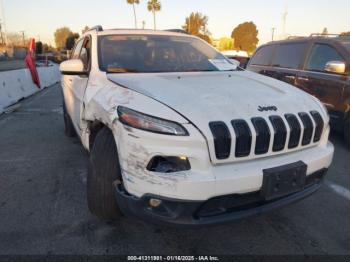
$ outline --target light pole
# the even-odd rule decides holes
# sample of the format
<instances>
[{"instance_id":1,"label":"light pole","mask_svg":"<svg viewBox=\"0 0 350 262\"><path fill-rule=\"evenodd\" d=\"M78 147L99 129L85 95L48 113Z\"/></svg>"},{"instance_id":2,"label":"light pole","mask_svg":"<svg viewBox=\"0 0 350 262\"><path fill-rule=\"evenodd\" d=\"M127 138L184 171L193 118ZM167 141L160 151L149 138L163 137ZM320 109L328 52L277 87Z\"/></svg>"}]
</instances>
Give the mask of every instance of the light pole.
<instances>
[{"instance_id":1,"label":"light pole","mask_svg":"<svg viewBox=\"0 0 350 262\"><path fill-rule=\"evenodd\" d=\"M274 37L276 29L277 28L273 28L271 29L272 31L272 41L274 41Z\"/></svg>"},{"instance_id":2,"label":"light pole","mask_svg":"<svg viewBox=\"0 0 350 262\"><path fill-rule=\"evenodd\" d=\"M20 32L22 35L23 47L25 47L26 46L25 41L25 31L20 31Z\"/></svg>"}]
</instances>

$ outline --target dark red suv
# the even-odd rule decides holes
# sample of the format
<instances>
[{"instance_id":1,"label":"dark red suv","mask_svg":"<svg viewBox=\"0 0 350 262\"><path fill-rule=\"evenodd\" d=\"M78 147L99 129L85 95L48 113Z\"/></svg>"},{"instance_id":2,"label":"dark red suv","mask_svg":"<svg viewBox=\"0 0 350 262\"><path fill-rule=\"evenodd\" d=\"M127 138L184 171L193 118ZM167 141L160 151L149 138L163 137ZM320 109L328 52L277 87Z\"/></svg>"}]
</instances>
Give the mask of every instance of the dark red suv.
<instances>
[{"instance_id":1,"label":"dark red suv","mask_svg":"<svg viewBox=\"0 0 350 262\"><path fill-rule=\"evenodd\" d=\"M332 128L343 132L347 143L350 147L350 37L341 37L315 36L313 35L309 37L302 37L269 43L260 47L254 54L247 67L248 70L269 76L291 84L305 91L321 100L328 110L330 115Z\"/></svg>"}]
</instances>

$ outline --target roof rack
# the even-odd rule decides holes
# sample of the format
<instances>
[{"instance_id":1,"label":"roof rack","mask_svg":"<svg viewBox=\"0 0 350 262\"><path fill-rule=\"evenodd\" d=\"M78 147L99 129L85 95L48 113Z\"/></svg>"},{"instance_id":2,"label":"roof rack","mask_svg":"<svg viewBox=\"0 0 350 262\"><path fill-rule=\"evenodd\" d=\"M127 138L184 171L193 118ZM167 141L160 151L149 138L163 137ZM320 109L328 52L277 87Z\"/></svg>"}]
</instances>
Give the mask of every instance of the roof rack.
<instances>
[{"instance_id":1,"label":"roof rack","mask_svg":"<svg viewBox=\"0 0 350 262\"><path fill-rule=\"evenodd\" d=\"M288 35L287 40L300 39L310 38L317 37L341 37L341 35L339 34L327 34L317 33L313 33L308 36L289 36Z\"/></svg>"},{"instance_id":2,"label":"roof rack","mask_svg":"<svg viewBox=\"0 0 350 262\"><path fill-rule=\"evenodd\" d=\"M334 37L338 37L341 35L339 34L330 34L326 33L328 34L318 33L313 33L309 36L312 37L327 37L331 36Z\"/></svg>"},{"instance_id":3,"label":"roof rack","mask_svg":"<svg viewBox=\"0 0 350 262\"><path fill-rule=\"evenodd\" d=\"M188 32L182 29L168 29L166 30L163 31L178 33L187 34L190 34Z\"/></svg>"},{"instance_id":4,"label":"roof rack","mask_svg":"<svg viewBox=\"0 0 350 262\"><path fill-rule=\"evenodd\" d=\"M103 31L103 27L100 25L96 25L98 26L95 26L89 29L88 31L93 31L93 30L97 32L102 32Z\"/></svg>"},{"instance_id":5,"label":"roof rack","mask_svg":"<svg viewBox=\"0 0 350 262\"><path fill-rule=\"evenodd\" d=\"M288 36L287 39L288 40L298 39L307 38L306 36Z\"/></svg>"}]
</instances>

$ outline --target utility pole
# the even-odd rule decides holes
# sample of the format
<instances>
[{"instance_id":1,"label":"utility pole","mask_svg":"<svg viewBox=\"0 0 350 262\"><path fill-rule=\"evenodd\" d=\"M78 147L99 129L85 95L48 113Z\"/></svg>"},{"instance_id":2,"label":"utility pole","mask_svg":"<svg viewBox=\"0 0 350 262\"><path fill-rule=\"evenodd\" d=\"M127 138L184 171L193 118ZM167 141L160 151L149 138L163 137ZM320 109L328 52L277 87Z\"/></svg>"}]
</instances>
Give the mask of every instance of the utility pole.
<instances>
[{"instance_id":1,"label":"utility pole","mask_svg":"<svg viewBox=\"0 0 350 262\"><path fill-rule=\"evenodd\" d=\"M285 12L283 13L282 20L282 37L285 38L286 38L287 35L286 30L287 19L288 13L288 5L286 5Z\"/></svg>"},{"instance_id":2,"label":"utility pole","mask_svg":"<svg viewBox=\"0 0 350 262\"><path fill-rule=\"evenodd\" d=\"M4 1L0 0L0 15L2 19L1 34L2 40L3 38L3 42L6 46L8 41L7 42L6 26L5 14L3 2Z\"/></svg>"},{"instance_id":3,"label":"utility pole","mask_svg":"<svg viewBox=\"0 0 350 262\"><path fill-rule=\"evenodd\" d=\"M25 41L25 31L20 31L20 32L22 35L23 47L25 47L26 46Z\"/></svg>"},{"instance_id":4,"label":"utility pole","mask_svg":"<svg viewBox=\"0 0 350 262\"><path fill-rule=\"evenodd\" d=\"M276 29L275 27L271 29L272 31L272 41L274 41L274 37Z\"/></svg>"},{"instance_id":5,"label":"utility pole","mask_svg":"<svg viewBox=\"0 0 350 262\"><path fill-rule=\"evenodd\" d=\"M142 21L142 28L144 31L146 23L145 21Z\"/></svg>"},{"instance_id":6,"label":"utility pole","mask_svg":"<svg viewBox=\"0 0 350 262\"><path fill-rule=\"evenodd\" d=\"M2 29L2 23L0 19L0 32L1 44L4 45L4 39Z\"/></svg>"}]
</instances>

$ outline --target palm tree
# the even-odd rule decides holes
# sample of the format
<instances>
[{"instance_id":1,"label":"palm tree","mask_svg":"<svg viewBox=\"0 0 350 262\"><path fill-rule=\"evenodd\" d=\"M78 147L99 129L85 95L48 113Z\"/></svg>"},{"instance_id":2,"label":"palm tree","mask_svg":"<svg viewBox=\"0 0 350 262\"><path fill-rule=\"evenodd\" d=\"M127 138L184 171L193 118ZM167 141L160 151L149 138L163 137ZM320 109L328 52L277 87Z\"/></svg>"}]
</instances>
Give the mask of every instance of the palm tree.
<instances>
[{"instance_id":1,"label":"palm tree","mask_svg":"<svg viewBox=\"0 0 350 262\"><path fill-rule=\"evenodd\" d=\"M161 10L161 3L157 0L149 0L148 3L148 11L152 12L153 13L154 21L154 30L156 30L156 15L155 13Z\"/></svg>"},{"instance_id":2,"label":"palm tree","mask_svg":"<svg viewBox=\"0 0 350 262\"><path fill-rule=\"evenodd\" d=\"M139 4L141 2L138 0L127 0L127 3L133 5L134 16L135 22L135 29L137 29L137 18L136 13L135 4Z\"/></svg>"}]
</instances>

